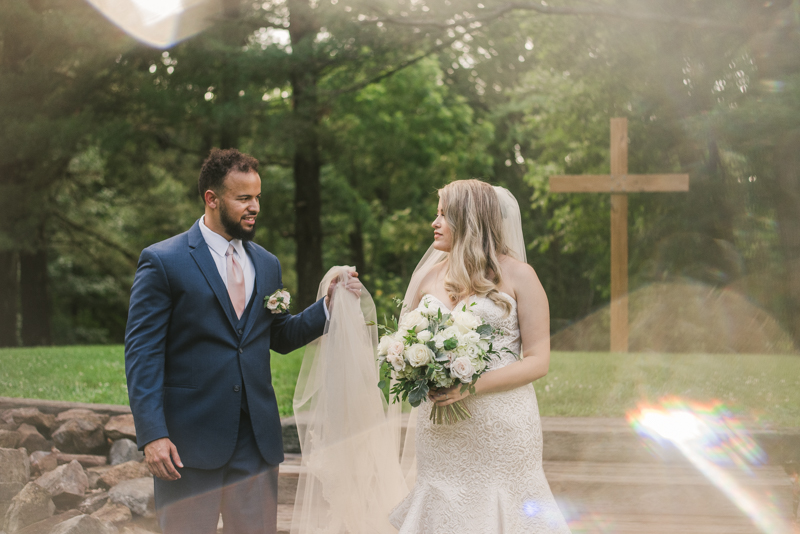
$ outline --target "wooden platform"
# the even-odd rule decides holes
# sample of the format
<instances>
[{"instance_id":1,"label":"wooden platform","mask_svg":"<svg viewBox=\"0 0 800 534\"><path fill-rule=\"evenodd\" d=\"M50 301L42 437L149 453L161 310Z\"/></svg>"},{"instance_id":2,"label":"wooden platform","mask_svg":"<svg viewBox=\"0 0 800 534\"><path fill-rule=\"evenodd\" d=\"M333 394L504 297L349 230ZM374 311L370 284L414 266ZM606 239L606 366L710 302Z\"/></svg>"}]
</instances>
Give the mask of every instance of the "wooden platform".
<instances>
[{"instance_id":1,"label":"wooden platform","mask_svg":"<svg viewBox=\"0 0 800 534\"><path fill-rule=\"evenodd\" d=\"M544 453L543 467L554 495L574 534L758 534L762 532L747 515L740 510L726 494L695 467L677 450L669 446L658 449L646 446L623 419L599 418L543 418ZM783 466L800 453L800 433L795 430L754 428L752 434L768 452L768 460L764 465L752 468L751 474L732 467L721 470L742 492L772 506L790 526L795 520L797 488ZM288 534L301 459L299 454L287 453L287 460L281 467L279 498L279 532ZM793 531L800 533L795 523Z\"/></svg>"}]
</instances>

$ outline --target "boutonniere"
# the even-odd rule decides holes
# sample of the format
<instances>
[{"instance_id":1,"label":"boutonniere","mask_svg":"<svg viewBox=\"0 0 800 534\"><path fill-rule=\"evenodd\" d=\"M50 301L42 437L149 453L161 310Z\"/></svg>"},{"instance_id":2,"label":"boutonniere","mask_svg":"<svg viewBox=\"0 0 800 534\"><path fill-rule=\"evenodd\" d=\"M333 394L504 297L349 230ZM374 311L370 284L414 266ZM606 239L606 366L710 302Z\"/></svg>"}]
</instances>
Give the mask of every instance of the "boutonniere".
<instances>
[{"instance_id":1,"label":"boutonniere","mask_svg":"<svg viewBox=\"0 0 800 534\"><path fill-rule=\"evenodd\" d=\"M288 311L290 305L291 299L290 293L284 289L281 289L276 291L272 294L264 298L264 307L269 310L274 314L284 313Z\"/></svg>"}]
</instances>

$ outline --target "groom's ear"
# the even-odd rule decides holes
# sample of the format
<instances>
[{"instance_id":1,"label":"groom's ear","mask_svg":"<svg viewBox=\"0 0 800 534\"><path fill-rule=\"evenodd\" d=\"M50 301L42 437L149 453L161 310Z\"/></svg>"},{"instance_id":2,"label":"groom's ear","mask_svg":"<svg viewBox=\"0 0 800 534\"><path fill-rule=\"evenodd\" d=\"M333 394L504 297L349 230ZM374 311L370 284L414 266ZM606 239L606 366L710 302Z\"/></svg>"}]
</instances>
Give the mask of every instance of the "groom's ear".
<instances>
[{"instance_id":1,"label":"groom's ear","mask_svg":"<svg viewBox=\"0 0 800 534\"><path fill-rule=\"evenodd\" d=\"M209 208L215 209L218 207L219 199L217 195L213 190L210 189L205 191L204 195L203 195L205 203Z\"/></svg>"}]
</instances>

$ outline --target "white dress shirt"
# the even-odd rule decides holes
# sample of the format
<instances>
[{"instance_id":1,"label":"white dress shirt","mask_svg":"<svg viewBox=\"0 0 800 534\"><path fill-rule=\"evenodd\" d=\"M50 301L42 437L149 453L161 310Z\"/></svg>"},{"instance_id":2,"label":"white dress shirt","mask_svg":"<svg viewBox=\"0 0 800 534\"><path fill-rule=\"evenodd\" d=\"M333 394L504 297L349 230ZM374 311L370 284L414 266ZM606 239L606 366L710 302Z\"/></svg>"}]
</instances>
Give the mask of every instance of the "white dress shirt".
<instances>
[{"instance_id":1,"label":"white dress shirt","mask_svg":"<svg viewBox=\"0 0 800 534\"><path fill-rule=\"evenodd\" d=\"M246 305L250 303L255 283L255 269L251 259L246 252L241 240L235 239L229 241L219 234L208 228L205 224L203 215L200 220L199 227L206 243L208 246L222 280L227 289L228 281L226 261L225 255L228 249L229 245L233 245L235 251L233 256L242 268L245 284L245 301Z\"/></svg>"},{"instance_id":2,"label":"white dress shirt","mask_svg":"<svg viewBox=\"0 0 800 534\"><path fill-rule=\"evenodd\" d=\"M229 244L233 244L235 251L235 257L242 267L245 280L245 302L249 304L253 292L255 279L255 269L251 259L245 250L241 240L234 239L229 242L222 236L209 229L205 224L203 215L200 220L199 227L214 260L221 278L226 287L228 283L226 261L225 257ZM323 306L326 319L330 321L330 313L327 306Z\"/></svg>"}]
</instances>

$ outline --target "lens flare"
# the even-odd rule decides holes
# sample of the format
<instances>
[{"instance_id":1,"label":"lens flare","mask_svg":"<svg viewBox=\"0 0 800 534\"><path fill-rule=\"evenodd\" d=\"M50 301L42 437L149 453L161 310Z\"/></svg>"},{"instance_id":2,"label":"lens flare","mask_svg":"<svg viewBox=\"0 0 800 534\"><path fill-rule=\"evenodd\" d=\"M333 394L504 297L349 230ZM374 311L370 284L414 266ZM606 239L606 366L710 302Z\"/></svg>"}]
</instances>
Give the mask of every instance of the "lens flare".
<instances>
[{"instance_id":1,"label":"lens flare","mask_svg":"<svg viewBox=\"0 0 800 534\"><path fill-rule=\"evenodd\" d=\"M148 45L161 48L167 48L207 28L219 15L222 8L220 0L87 0L107 18L131 36Z\"/></svg>"},{"instance_id":2,"label":"lens flare","mask_svg":"<svg viewBox=\"0 0 800 534\"><path fill-rule=\"evenodd\" d=\"M748 434L743 425L721 402L716 401L706 404L695 403L672 397L664 399L657 405L643 404L627 414L627 419L637 433L643 437L661 444L671 443L707 478L735 504L741 511L745 513L759 530L765 534L790 534L794 531L781 515L772 499L750 493L722 467L734 466L747 473L752 474L752 467L766 463L766 454Z\"/></svg>"},{"instance_id":3,"label":"lens flare","mask_svg":"<svg viewBox=\"0 0 800 534\"><path fill-rule=\"evenodd\" d=\"M183 4L181 0L132 0L134 6L138 8L141 14L142 22L147 26L152 25L171 16L179 15L183 9Z\"/></svg>"},{"instance_id":4,"label":"lens flare","mask_svg":"<svg viewBox=\"0 0 800 534\"><path fill-rule=\"evenodd\" d=\"M767 92L774 93L780 93L784 91L786 87L786 83L784 81L776 80L761 80L760 84L763 90Z\"/></svg>"},{"instance_id":5,"label":"lens flare","mask_svg":"<svg viewBox=\"0 0 800 534\"><path fill-rule=\"evenodd\" d=\"M562 521L562 515L558 508L553 508L553 506L546 502L540 502L536 500L528 500L523 503L522 510L525 515L532 518L537 517L544 521L549 526L555 530Z\"/></svg>"},{"instance_id":6,"label":"lens flare","mask_svg":"<svg viewBox=\"0 0 800 534\"><path fill-rule=\"evenodd\" d=\"M523 505L523 511L527 517L534 517L538 515L541 511L541 507L539 506L538 502L532 500L530 501L526 501Z\"/></svg>"}]
</instances>

